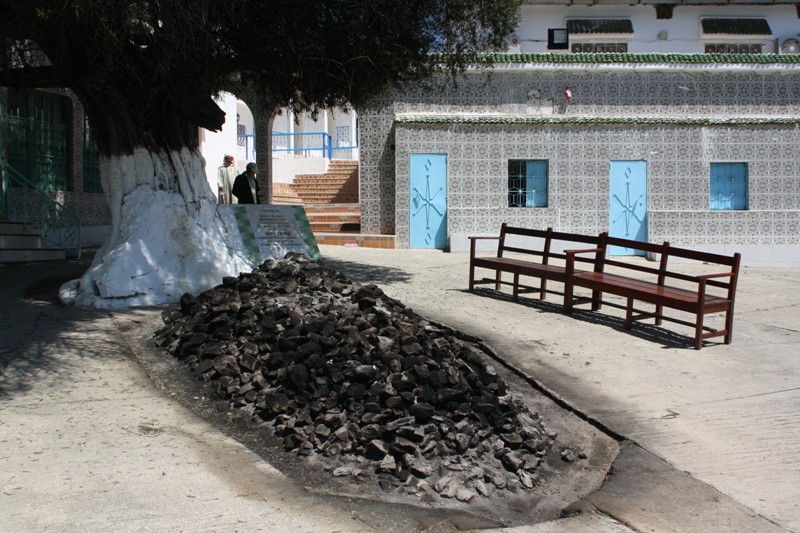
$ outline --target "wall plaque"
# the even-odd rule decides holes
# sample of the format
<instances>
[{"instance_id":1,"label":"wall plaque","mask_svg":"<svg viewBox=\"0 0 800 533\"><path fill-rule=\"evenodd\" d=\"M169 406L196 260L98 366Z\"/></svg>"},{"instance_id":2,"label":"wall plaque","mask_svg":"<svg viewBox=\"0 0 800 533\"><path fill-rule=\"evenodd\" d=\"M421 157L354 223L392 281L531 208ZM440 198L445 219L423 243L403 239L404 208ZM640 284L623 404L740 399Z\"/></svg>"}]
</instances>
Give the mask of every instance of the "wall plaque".
<instances>
[{"instance_id":1,"label":"wall plaque","mask_svg":"<svg viewBox=\"0 0 800 533\"><path fill-rule=\"evenodd\" d=\"M301 253L313 259L318 259L320 254L303 207L296 205L274 205L248 204L246 205L218 205L217 210L223 218L232 238L240 238L246 253L256 265L266 260L283 258L288 251Z\"/></svg>"}]
</instances>

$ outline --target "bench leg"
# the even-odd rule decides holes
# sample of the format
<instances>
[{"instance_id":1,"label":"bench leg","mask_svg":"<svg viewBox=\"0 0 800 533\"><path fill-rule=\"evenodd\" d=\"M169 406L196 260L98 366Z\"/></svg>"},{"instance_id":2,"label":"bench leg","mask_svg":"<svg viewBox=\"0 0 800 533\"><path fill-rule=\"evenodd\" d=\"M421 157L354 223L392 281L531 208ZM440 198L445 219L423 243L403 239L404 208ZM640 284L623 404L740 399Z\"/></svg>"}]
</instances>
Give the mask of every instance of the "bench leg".
<instances>
[{"instance_id":1,"label":"bench leg","mask_svg":"<svg viewBox=\"0 0 800 533\"><path fill-rule=\"evenodd\" d=\"M519 273L514 273L513 278L513 294L512 298L514 302L518 300L519 286Z\"/></svg>"},{"instance_id":2,"label":"bench leg","mask_svg":"<svg viewBox=\"0 0 800 533\"><path fill-rule=\"evenodd\" d=\"M573 305L573 292L574 288L570 277L567 277L564 284L564 295L563 306L567 314L571 314Z\"/></svg>"},{"instance_id":3,"label":"bench leg","mask_svg":"<svg viewBox=\"0 0 800 533\"><path fill-rule=\"evenodd\" d=\"M702 347L703 325L703 313L698 313L696 317L695 336L695 340L694 349L699 351Z\"/></svg>"},{"instance_id":4,"label":"bench leg","mask_svg":"<svg viewBox=\"0 0 800 533\"><path fill-rule=\"evenodd\" d=\"M542 278L541 280L540 289L540 300L546 300L546 292L547 282L546 278Z\"/></svg>"},{"instance_id":5,"label":"bench leg","mask_svg":"<svg viewBox=\"0 0 800 533\"><path fill-rule=\"evenodd\" d=\"M500 290L501 286L501 276L502 274L500 270L499 269L496 273L496 279L495 290Z\"/></svg>"},{"instance_id":6,"label":"bench leg","mask_svg":"<svg viewBox=\"0 0 800 533\"><path fill-rule=\"evenodd\" d=\"M592 302L591 309L594 311L599 311L602 306L602 291L592 291Z\"/></svg>"},{"instance_id":7,"label":"bench leg","mask_svg":"<svg viewBox=\"0 0 800 533\"><path fill-rule=\"evenodd\" d=\"M725 328L724 343L729 345L732 341L733 314L733 313L730 309L725 316Z\"/></svg>"},{"instance_id":8,"label":"bench leg","mask_svg":"<svg viewBox=\"0 0 800 533\"><path fill-rule=\"evenodd\" d=\"M633 299L628 297L626 308L625 329L631 329L632 327L633 303Z\"/></svg>"},{"instance_id":9,"label":"bench leg","mask_svg":"<svg viewBox=\"0 0 800 533\"><path fill-rule=\"evenodd\" d=\"M469 292L473 292L474 288L475 272L475 268L471 263L470 267L469 282Z\"/></svg>"},{"instance_id":10,"label":"bench leg","mask_svg":"<svg viewBox=\"0 0 800 533\"><path fill-rule=\"evenodd\" d=\"M661 326L660 325L662 324L662 320L663 306L659 305L656 305L655 314L655 325Z\"/></svg>"}]
</instances>

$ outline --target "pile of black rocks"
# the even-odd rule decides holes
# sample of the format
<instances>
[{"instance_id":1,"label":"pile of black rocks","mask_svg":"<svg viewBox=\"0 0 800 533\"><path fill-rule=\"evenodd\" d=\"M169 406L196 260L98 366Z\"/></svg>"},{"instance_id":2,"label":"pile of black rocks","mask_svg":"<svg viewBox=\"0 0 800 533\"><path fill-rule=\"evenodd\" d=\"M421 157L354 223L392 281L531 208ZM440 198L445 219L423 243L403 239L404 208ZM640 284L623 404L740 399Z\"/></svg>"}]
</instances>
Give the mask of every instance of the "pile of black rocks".
<instances>
[{"instance_id":1,"label":"pile of black rocks","mask_svg":"<svg viewBox=\"0 0 800 533\"><path fill-rule=\"evenodd\" d=\"M233 407L248 410L252 417L271 426L289 452L318 458L334 476L351 476L360 481L375 480L385 491L399 491L430 500L453 497L463 502L505 491L516 492L534 488L542 482L538 468L554 445L555 435L546 431L539 417L507 392L506 382L494 371L480 341L426 320L375 286L351 283L330 268L296 253L283 259L267 261L251 273L224 279L222 284L195 297L185 294L179 306L162 313L166 326L156 333L159 344L184 363Z\"/></svg>"}]
</instances>

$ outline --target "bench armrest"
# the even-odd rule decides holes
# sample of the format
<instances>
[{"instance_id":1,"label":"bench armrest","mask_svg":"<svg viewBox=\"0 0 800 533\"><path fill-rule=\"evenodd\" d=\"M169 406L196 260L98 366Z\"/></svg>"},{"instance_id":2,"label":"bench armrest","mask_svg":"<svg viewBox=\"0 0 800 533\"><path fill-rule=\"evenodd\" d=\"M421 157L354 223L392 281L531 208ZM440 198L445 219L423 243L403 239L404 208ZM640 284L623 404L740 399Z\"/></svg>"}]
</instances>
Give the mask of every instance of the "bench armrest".
<instances>
[{"instance_id":1,"label":"bench armrest","mask_svg":"<svg viewBox=\"0 0 800 533\"><path fill-rule=\"evenodd\" d=\"M695 278L698 280L704 280L712 278L725 277L733 277L735 273L731 272L726 272L724 273L708 274L700 275Z\"/></svg>"},{"instance_id":2,"label":"bench armrest","mask_svg":"<svg viewBox=\"0 0 800 533\"><path fill-rule=\"evenodd\" d=\"M575 255L579 254L590 253L599 253L604 251L600 248L594 248L592 249L566 250L564 252L566 256L566 272L567 276L572 276L573 272L574 274Z\"/></svg>"},{"instance_id":3,"label":"bench armrest","mask_svg":"<svg viewBox=\"0 0 800 533\"><path fill-rule=\"evenodd\" d=\"M707 281L712 278L716 278L725 277L733 278L736 274L732 272L726 272L724 273L705 274L696 276L696 280L698 284L698 301L702 301L705 297L706 293ZM730 289L729 291L729 297L731 296Z\"/></svg>"},{"instance_id":4,"label":"bench armrest","mask_svg":"<svg viewBox=\"0 0 800 533\"><path fill-rule=\"evenodd\" d=\"M590 253L594 252L595 253L600 252L603 250L599 248L593 248L593 249L571 250L565 250L564 253L568 255L580 254L585 253Z\"/></svg>"},{"instance_id":5,"label":"bench armrest","mask_svg":"<svg viewBox=\"0 0 800 533\"><path fill-rule=\"evenodd\" d=\"M468 238L470 241L470 259L475 258L476 252L476 247L477 241L482 240L500 240L501 236L469 236Z\"/></svg>"}]
</instances>

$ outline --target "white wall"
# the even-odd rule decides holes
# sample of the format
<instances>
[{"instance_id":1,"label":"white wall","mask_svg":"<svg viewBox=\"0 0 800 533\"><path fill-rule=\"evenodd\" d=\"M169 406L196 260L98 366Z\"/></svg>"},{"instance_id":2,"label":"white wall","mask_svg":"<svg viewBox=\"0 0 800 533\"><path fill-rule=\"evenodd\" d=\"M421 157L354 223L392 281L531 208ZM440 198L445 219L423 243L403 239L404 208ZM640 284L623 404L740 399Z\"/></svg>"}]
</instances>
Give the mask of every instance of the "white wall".
<instances>
[{"instance_id":1,"label":"white wall","mask_svg":"<svg viewBox=\"0 0 800 533\"><path fill-rule=\"evenodd\" d=\"M281 158L273 158L273 182L278 183L293 183L295 175L310 174L323 174L327 172L328 166L328 158L293 158L289 159Z\"/></svg>"},{"instance_id":2,"label":"white wall","mask_svg":"<svg viewBox=\"0 0 800 533\"><path fill-rule=\"evenodd\" d=\"M565 18L629 18L632 22L635 34L613 35L570 36L570 45L578 39L582 42L628 42L628 53L703 53L705 42L745 42L753 44L762 44L764 53L775 52L774 38L783 39L796 36L800 31L800 21L795 5L773 5L675 6L672 19L656 19L656 10L652 5L618 5L586 6L540 6L523 5L521 11L522 19L515 35L519 41L518 46L511 46L510 51L521 53L547 53L547 28L565 28ZM752 17L766 18L774 35L769 39L739 36L735 41L718 36L703 38L699 19L706 16L747 18ZM663 31L667 32L667 40L661 40L656 37Z\"/></svg>"},{"instance_id":3,"label":"white wall","mask_svg":"<svg viewBox=\"0 0 800 533\"><path fill-rule=\"evenodd\" d=\"M252 155L255 150L254 142L253 138L248 138L247 144L243 146L237 146L237 150L233 154L236 159L236 165L239 172L244 172L247 162L256 162L257 157ZM236 100L236 110L238 118L238 125L243 126L245 134L255 134L255 127L253 115L248 106L242 100Z\"/></svg>"},{"instance_id":4,"label":"white wall","mask_svg":"<svg viewBox=\"0 0 800 533\"><path fill-rule=\"evenodd\" d=\"M217 105L227 114L221 131L215 132L201 130L200 150L205 160L205 169L207 178L212 191L217 192L217 169L222 164L223 158L226 153L236 156L237 148L236 113L236 98L232 95L225 93L217 100Z\"/></svg>"},{"instance_id":5,"label":"white wall","mask_svg":"<svg viewBox=\"0 0 800 533\"><path fill-rule=\"evenodd\" d=\"M237 145L237 116L239 125L243 125L246 134L255 134L253 114L245 103L229 93L223 93L217 102L226 114L226 121L220 133L203 130L200 147L202 153L206 160L206 173L212 190L216 190L216 171L226 153L234 155L238 172L243 172L247 162L257 160L245 152L245 147ZM287 133L314 132L326 132L332 136L335 146L338 126L350 126L350 138L346 144L352 146L357 144L356 125L356 116L354 111L347 112L340 110L321 112L315 122L309 114L303 114L297 124L293 114L286 109L274 119L273 131ZM273 159L273 181L279 183L291 183L296 175L326 173L328 166L328 158L314 157L309 158L295 157Z\"/></svg>"}]
</instances>

